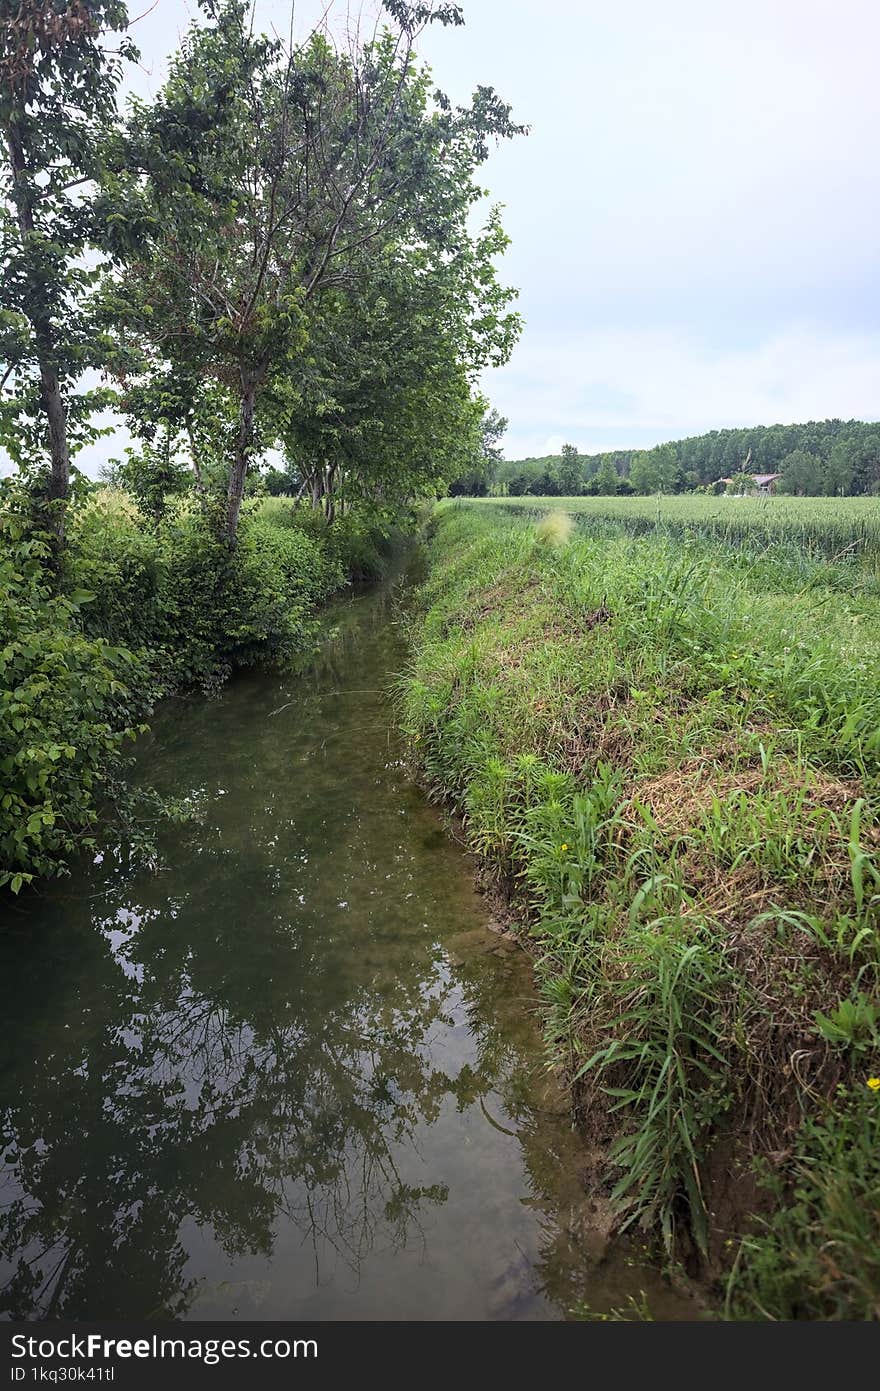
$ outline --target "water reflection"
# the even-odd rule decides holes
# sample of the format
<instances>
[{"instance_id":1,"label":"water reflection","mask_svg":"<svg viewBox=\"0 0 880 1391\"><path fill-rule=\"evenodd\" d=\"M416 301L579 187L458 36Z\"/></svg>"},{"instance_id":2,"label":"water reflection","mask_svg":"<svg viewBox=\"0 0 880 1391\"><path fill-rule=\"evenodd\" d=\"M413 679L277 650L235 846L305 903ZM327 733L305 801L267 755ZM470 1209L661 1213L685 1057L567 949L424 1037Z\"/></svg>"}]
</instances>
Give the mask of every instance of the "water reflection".
<instances>
[{"instance_id":1,"label":"water reflection","mask_svg":"<svg viewBox=\"0 0 880 1391\"><path fill-rule=\"evenodd\" d=\"M164 712L142 753L151 780L200 809L197 819L169 833L153 869L137 868L121 851L13 918L0 936L3 1173L0 1182L1 1309L14 1318L213 1317L553 1317L565 1312L596 1276L559 1214L584 1201L576 1182L576 1146L554 1092L542 1085L526 964L487 930L464 863L405 777L389 725L386 688L401 651L379 594L339 610L336 635L311 674L293 682L252 675L233 684L218 701L186 701Z\"/></svg>"}]
</instances>

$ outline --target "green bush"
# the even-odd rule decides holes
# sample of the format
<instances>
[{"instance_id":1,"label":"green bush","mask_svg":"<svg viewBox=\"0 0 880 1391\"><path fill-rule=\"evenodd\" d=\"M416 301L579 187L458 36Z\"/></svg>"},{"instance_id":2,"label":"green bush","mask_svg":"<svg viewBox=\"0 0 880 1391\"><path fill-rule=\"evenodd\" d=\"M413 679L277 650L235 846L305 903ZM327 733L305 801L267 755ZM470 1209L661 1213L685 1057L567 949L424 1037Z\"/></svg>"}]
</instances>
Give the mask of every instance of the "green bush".
<instances>
[{"instance_id":1,"label":"green bush","mask_svg":"<svg viewBox=\"0 0 880 1391\"><path fill-rule=\"evenodd\" d=\"M329 530L324 520L281 499L266 499L247 507L233 551L224 541L221 503L190 496L173 501L159 516L147 515L127 492L101 487L68 508L67 543L58 570L49 535L35 531L28 496L10 481L0 493L0 723L0 887L9 883L16 892L33 878L58 873L78 847L91 844L101 796L109 804L121 770L122 748L159 696L190 685L213 690L238 667L257 663L290 664L313 648L316 635L315 608L343 585L347 575L377 574L383 564L369 523L347 516Z\"/></svg>"},{"instance_id":2,"label":"green bush","mask_svg":"<svg viewBox=\"0 0 880 1391\"><path fill-rule=\"evenodd\" d=\"M258 513L245 519L239 541L224 579L227 591L222 609L222 631L218 636L218 650L232 667L268 660L278 664L289 662L309 647L314 637L313 609L344 584L344 571L326 544L296 528L280 525Z\"/></svg>"},{"instance_id":3,"label":"green bush","mask_svg":"<svg viewBox=\"0 0 880 1391\"><path fill-rule=\"evenodd\" d=\"M127 649L82 632L81 615L91 596L81 590L60 597L52 593L49 537L31 532L25 521L12 510L0 511L0 779L0 885L9 884L14 892L35 877L58 873L72 853L91 842L90 833L98 817L98 798L120 761L123 742L137 732L133 724L152 696L146 666Z\"/></svg>"},{"instance_id":4,"label":"green bush","mask_svg":"<svg viewBox=\"0 0 880 1391\"><path fill-rule=\"evenodd\" d=\"M148 646L155 641L166 578L162 545L155 529L148 526L133 499L116 489L98 489L81 507L72 509L68 529L68 547L64 560L64 578L67 589L83 588L94 596L82 618L87 633L132 647Z\"/></svg>"},{"instance_id":5,"label":"green bush","mask_svg":"<svg viewBox=\"0 0 880 1391\"><path fill-rule=\"evenodd\" d=\"M166 690L195 684L210 690L239 666L290 661L309 647L314 632L310 611L344 583L344 570L326 536L291 525L285 510L262 506L244 515L237 547L231 553L223 540L221 512L214 505L189 496L166 510L158 523L145 516L125 492L101 488L73 515L64 577L67 588L87 589L94 596L83 616L86 633L129 646L149 657Z\"/></svg>"},{"instance_id":6,"label":"green bush","mask_svg":"<svg viewBox=\"0 0 880 1391\"><path fill-rule=\"evenodd\" d=\"M322 512L300 505L295 507L291 498L268 497L260 501L252 516L259 524L297 532L314 540L347 577L354 580L376 579L385 571L388 542L386 533L367 513L355 512L338 516L329 528Z\"/></svg>"}]
</instances>

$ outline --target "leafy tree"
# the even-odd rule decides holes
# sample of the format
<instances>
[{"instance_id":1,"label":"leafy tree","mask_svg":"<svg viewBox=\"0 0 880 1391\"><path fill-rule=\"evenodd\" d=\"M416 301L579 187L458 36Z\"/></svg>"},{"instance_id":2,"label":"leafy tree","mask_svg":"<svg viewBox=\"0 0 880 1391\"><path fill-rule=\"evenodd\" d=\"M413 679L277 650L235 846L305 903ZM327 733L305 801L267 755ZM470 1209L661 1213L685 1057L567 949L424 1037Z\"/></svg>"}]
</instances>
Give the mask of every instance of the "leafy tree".
<instances>
[{"instance_id":1,"label":"leafy tree","mask_svg":"<svg viewBox=\"0 0 880 1391\"><path fill-rule=\"evenodd\" d=\"M755 493L757 489L754 474L746 472L738 472L731 477L726 487L726 491L729 495L740 496Z\"/></svg>"},{"instance_id":2,"label":"leafy tree","mask_svg":"<svg viewBox=\"0 0 880 1391\"><path fill-rule=\"evenodd\" d=\"M488 153L488 139L515 133L508 109L489 88L479 88L471 107L453 109L443 97L432 106L428 73L416 69L414 39L426 22L458 23L455 7L390 4L394 27L361 49L338 54L321 34L297 50L250 32L244 0L204 0L211 24L191 30L156 103L136 106L125 160L141 172L120 177L114 191L124 208L126 225L142 232L141 253L126 273L123 294L136 308L137 328L159 357L189 378L214 378L236 394L237 422L228 489L226 528L230 542L235 538L247 471L258 441L259 414L281 382L296 382L307 360L309 336L323 316L318 301L328 292L362 294L386 248L417 245L435 265L472 254L466 216L480 193L471 175Z\"/></svg>"},{"instance_id":3,"label":"leafy tree","mask_svg":"<svg viewBox=\"0 0 880 1391\"><path fill-rule=\"evenodd\" d=\"M288 458L295 463L314 504L322 503L331 521L337 500L402 501L476 470L483 479L494 459L484 452L506 423L495 414L480 423L485 403L471 396L476 374L482 367L506 360L519 327L518 317L505 311L512 292L498 285L492 259L508 242L494 213L485 231L464 243L455 259L441 260L421 248L393 249L375 259L369 280L326 292L315 304L309 320L309 347L296 383L284 382L276 396L281 401L279 433Z\"/></svg>"},{"instance_id":4,"label":"leafy tree","mask_svg":"<svg viewBox=\"0 0 880 1391\"><path fill-rule=\"evenodd\" d=\"M675 449L669 444L658 446L649 451L641 451L634 455L630 463L629 480L635 492L645 494L662 492L671 493L676 491L679 483L679 467Z\"/></svg>"},{"instance_id":5,"label":"leafy tree","mask_svg":"<svg viewBox=\"0 0 880 1391\"><path fill-rule=\"evenodd\" d=\"M131 447L125 450L125 460L112 462L103 472L106 482L130 492L146 516L157 522L165 515L169 499L185 493L192 484L192 476L185 462L179 457L171 430L166 429L155 444L146 443L139 449Z\"/></svg>"},{"instance_id":6,"label":"leafy tree","mask_svg":"<svg viewBox=\"0 0 880 1391\"><path fill-rule=\"evenodd\" d=\"M642 494L648 494L659 491L659 473L650 451L639 451L631 461L629 478L635 492Z\"/></svg>"},{"instance_id":7,"label":"leafy tree","mask_svg":"<svg viewBox=\"0 0 880 1391\"><path fill-rule=\"evenodd\" d=\"M580 458L577 447L571 444L563 444L561 452L561 460L558 471L559 489L562 496L577 496L581 491L584 481Z\"/></svg>"},{"instance_id":8,"label":"leafy tree","mask_svg":"<svg viewBox=\"0 0 880 1391\"><path fill-rule=\"evenodd\" d=\"M519 470L509 476L506 485L508 495L513 496L523 496L527 494L529 488L530 476L525 470Z\"/></svg>"},{"instance_id":9,"label":"leafy tree","mask_svg":"<svg viewBox=\"0 0 880 1391\"><path fill-rule=\"evenodd\" d=\"M659 477L659 490L665 493L674 493L679 489L681 476L679 464L675 448L670 444L663 444L658 446L652 451Z\"/></svg>"},{"instance_id":10,"label":"leafy tree","mask_svg":"<svg viewBox=\"0 0 880 1391\"><path fill-rule=\"evenodd\" d=\"M619 490L620 477L611 456L606 455L592 482L592 490L598 495L615 495Z\"/></svg>"},{"instance_id":11,"label":"leafy tree","mask_svg":"<svg viewBox=\"0 0 880 1391\"><path fill-rule=\"evenodd\" d=\"M880 434L873 433L846 435L838 440L831 451L825 473L825 491L831 494L841 492L875 493L880 491Z\"/></svg>"},{"instance_id":12,"label":"leafy tree","mask_svg":"<svg viewBox=\"0 0 880 1391\"><path fill-rule=\"evenodd\" d=\"M794 449L782 461L780 467L780 490L788 494L814 496L822 493L823 481L823 470L821 460L815 455L803 449Z\"/></svg>"},{"instance_id":13,"label":"leafy tree","mask_svg":"<svg viewBox=\"0 0 880 1391\"><path fill-rule=\"evenodd\" d=\"M183 452L188 458L198 490L225 488L228 481L229 460L234 444L236 424L236 401L230 389L221 382L203 378L157 359L142 348L129 351L121 364L120 387L117 404L132 435L146 447L155 447L161 436L175 453ZM116 295L110 294L105 302L108 313Z\"/></svg>"},{"instance_id":14,"label":"leafy tree","mask_svg":"<svg viewBox=\"0 0 880 1391\"><path fill-rule=\"evenodd\" d=\"M113 51L103 43L108 33L124 31L128 22L125 5L115 0L0 0L0 128L4 145L0 177L0 347L6 364L1 385L13 384L13 395L0 402L0 440L20 467L49 458L48 499L61 504L69 492L71 454L90 437L90 414L107 396L93 392L75 392L76 383L86 368L105 365L109 343L96 329L91 313L91 293L99 272L84 253L93 245L93 181L99 173L101 130L115 120L115 96L124 60L136 57L136 50L124 36ZM63 507L51 509L56 534L63 535Z\"/></svg>"},{"instance_id":15,"label":"leafy tree","mask_svg":"<svg viewBox=\"0 0 880 1391\"><path fill-rule=\"evenodd\" d=\"M508 421L499 412L480 401L482 417L479 423L479 438L467 471L452 482L448 490L449 496L485 496L492 485L501 454L498 442L507 429Z\"/></svg>"},{"instance_id":16,"label":"leafy tree","mask_svg":"<svg viewBox=\"0 0 880 1391\"><path fill-rule=\"evenodd\" d=\"M824 469L823 490L826 495L833 496L846 495L851 491L856 471L855 447L852 442L846 439L841 439L835 442Z\"/></svg>"},{"instance_id":17,"label":"leafy tree","mask_svg":"<svg viewBox=\"0 0 880 1391\"><path fill-rule=\"evenodd\" d=\"M272 466L264 470L261 475L266 493L269 497L286 496L295 497L299 494L302 481L300 474L295 465L288 462L283 469Z\"/></svg>"}]
</instances>

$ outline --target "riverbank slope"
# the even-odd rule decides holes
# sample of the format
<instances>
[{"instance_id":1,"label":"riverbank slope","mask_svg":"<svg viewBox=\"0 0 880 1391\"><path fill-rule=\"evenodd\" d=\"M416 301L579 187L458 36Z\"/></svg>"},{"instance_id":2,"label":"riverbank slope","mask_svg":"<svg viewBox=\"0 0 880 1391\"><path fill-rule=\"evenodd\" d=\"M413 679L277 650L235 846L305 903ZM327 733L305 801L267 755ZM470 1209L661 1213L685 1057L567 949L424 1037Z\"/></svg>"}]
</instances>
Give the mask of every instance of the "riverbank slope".
<instances>
[{"instance_id":1,"label":"riverbank slope","mask_svg":"<svg viewBox=\"0 0 880 1391\"><path fill-rule=\"evenodd\" d=\"M880 594L870 573L770 547L726 547L695 537L572 536L564 518L538 524L476 507L441 508L431 547L431 570L412 624L414 652L402 693L404 723L421 778L463 815L469 840L533 940L551 1057L569 1070L581 1123L605 1158L602 1167L622 1224L638 1223L659 1235L671 1253L713 1281L730 1314L743 1317L872 1318L880 1313L880 1061L878 791L880 748Z\"/></svg>"}]
</instances>

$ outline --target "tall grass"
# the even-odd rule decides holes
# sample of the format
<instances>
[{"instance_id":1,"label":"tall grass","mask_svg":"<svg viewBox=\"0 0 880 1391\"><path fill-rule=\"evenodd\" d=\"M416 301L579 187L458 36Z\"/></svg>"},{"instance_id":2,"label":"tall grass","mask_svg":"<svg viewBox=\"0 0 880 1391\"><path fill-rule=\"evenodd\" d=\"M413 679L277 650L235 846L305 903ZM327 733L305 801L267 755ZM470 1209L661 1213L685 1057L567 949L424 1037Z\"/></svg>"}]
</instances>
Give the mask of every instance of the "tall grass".
<instances>
[{"instance_id":1,"label":"tall grass","mask_svg":"<svg viewBox=\"0 0 880 1391\"><path fill-rule=\"evenodd\" d=\"M880 1018L880 602L857 565L847 570L805 553L743 554L696 535L574 532L565 546L548 545L524 514L482 504L441 508L428 577L413 623L414 657L401 690L402 716L422 778L463 813L468 835L534 941L551 1059L567 1067L584 1123L606 1140L608 1185L621 1220L657 1232L670 1252L701 1251L704 1270L717 1275L748 1225L748 1209L717 1219L718 1174L763 1159L794 1217L806 1270L816 1271L819 1197L802 1222L792 1198L799 1173L794 1154L838 1153L838 1086L867 1095L866 1077L880 1075L875 1021ZM765 1311L776 1317L786 1302L769 1294L789 1236L773 1229L759 1247L741 1249L736 1282L760 1281ZM857 1181L880 1185L880 1156L873 1156ZM863 1285L873 1279L870 1265L850 1253ZM848 1307L841 1285L830 1314Z\"/></svg>"},{"instance_id":2,"label":"tall grass","mask_svg":"<svg viewBox=\"0 0 880 1391\"><path fill-rule=\"evenodd\" d=\"M719 540L731 546L762 548L776 546L852 566L863 566L875 573L880 569L880 498L716 497L701 495L674 495L651 497L502 498L477 500L464 505L535 515L569 513L581 528L596 535L664 533L675 538L686 536Z\"/></svg>"}]
</instances>

